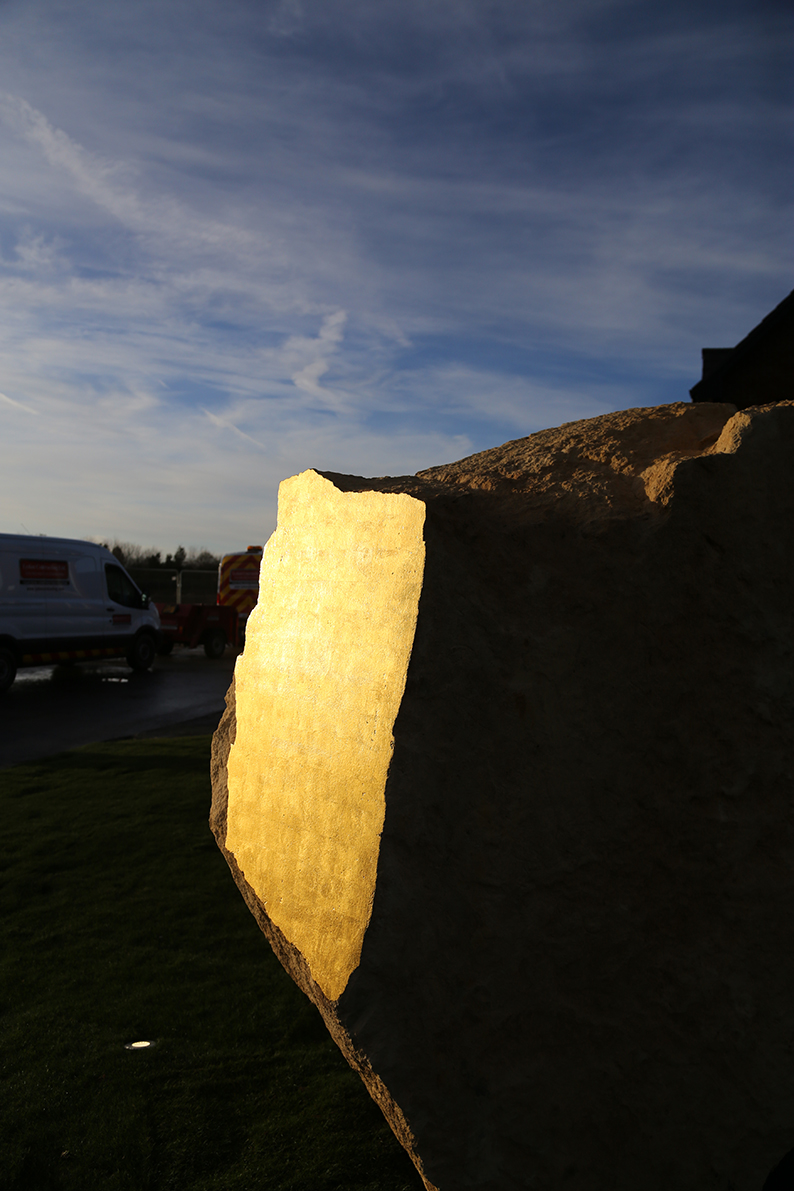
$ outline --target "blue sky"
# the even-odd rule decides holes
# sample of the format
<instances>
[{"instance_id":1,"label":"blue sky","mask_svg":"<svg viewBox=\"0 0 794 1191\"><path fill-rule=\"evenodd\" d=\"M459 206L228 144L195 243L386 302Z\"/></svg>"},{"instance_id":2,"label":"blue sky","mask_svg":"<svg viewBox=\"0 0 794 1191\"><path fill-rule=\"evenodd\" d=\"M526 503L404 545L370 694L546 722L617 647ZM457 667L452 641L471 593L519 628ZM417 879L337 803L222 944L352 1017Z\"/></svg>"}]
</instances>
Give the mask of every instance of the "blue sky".
<instances>
[{"instance_id":1,"label":"blue sky","mask_svg":"<svg viewBox=\"0 0 794 1191\"><path fill-rule=\"evenodd\" d=\"M794 287L792 197L793 14L789 1L427 0L5 0L0 3L0 531L125 539L171 551L178 543L226 550L265 540L274 527L278 482L308 467L374 475L411 473L565 421L626 407L684 400L700 373L700 347L734 344Z\"/></svg>"}]
</instances>

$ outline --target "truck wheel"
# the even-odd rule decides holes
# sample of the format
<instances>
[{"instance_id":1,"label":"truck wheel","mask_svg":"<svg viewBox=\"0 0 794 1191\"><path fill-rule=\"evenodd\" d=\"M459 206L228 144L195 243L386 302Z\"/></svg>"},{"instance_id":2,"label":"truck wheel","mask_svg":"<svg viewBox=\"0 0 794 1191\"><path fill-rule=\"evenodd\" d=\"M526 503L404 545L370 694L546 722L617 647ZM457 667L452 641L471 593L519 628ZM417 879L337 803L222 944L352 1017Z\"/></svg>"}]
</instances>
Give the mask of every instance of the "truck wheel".
<instances>
[{"instance_id":1,"label":"truck wheel","mask_svg":"<svg viewBox=\"0 0 794 1191\"><path fill-rule=\"evenodd\" d=\"M134 640L126 656L127 662L134 671L146 671L151 667L155 659L157 649L155 640L151 635L142 631Z\"/></svg>"},{"instance_id":2,"label":"truck wheel","mask_svg":"<svg viewBox=\"0 0 794 1191\"><path fill-rule=\"evenodd\" d=\"M17 670L17 665L16 658L12 650L6 647L0 647L0 694L8 689L14 681Z\"/></svg>"},{"instance_id":3,"label":"truck wheel","mask_svg":"<svg viewBox=\"0 0 794 1191\"><path fill-rule=\"evenodd\" d=\"M206 656L211 659L217 659L221 657L225 650L227 642L226 636L222 629L218 628L209 631L205 636L203 644Z\"/></svg>"},{"instance_id":4,"label":"truck wheel","mask_svg":"<svg viewBox=\"0 0 794 1191\"><path fill-rule=\"evenodd\" d=\"M160 640L157 650L158 655L162 656L166 656L170 654L174 647L174 639L166 637Z\"/></svg>"}]
</instances>

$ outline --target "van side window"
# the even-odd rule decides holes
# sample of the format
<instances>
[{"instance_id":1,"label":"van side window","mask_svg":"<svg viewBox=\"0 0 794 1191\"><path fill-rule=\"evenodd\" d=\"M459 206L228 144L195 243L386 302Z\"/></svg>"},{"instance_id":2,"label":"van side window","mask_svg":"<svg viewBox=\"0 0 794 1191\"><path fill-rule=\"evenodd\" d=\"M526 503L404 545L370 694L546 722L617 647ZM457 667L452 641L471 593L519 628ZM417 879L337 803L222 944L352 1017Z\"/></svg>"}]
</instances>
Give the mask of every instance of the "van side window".
<instances>
[{"instance_id":1,"label":"van side window","mask_svg":"<svg viewBox=\"0 0 794 1191\"><path fill-rule=\"evenodd\" d=\"M142 605L141 594L128 577L119 567L109 564L105 564L105 571L109 598L116 603L126 607L141 609Z\"/></svg>"}]
</instances>

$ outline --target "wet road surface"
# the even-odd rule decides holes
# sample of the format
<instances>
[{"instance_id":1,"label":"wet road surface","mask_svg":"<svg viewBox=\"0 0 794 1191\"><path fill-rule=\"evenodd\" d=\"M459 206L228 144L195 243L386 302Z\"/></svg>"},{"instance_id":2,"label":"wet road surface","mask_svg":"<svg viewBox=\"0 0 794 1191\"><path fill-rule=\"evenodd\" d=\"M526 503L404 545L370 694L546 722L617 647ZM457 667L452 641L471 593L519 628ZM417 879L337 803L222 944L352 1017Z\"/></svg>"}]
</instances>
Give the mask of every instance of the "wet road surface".
<instances>
[{"instance_id":1,"label":"wet road surface","mask_svg":"<svg viewBox=\"0 0 794 1191\"><path fill-rule=\"evenodd\" d=\"M211 732L223 711L225 694L230 684L236 656L229 648L220 660L207 659L202 648L191 650L176 648L170 656L157 658L151 672L134 673L121 659L70 666L43 666L20 670L12 687L0 697L0 767L38 759L84 744L144 734L153 735L162 729L173 735L181 724L201 718L195 730Z\"/></svg>"}]
</instances>

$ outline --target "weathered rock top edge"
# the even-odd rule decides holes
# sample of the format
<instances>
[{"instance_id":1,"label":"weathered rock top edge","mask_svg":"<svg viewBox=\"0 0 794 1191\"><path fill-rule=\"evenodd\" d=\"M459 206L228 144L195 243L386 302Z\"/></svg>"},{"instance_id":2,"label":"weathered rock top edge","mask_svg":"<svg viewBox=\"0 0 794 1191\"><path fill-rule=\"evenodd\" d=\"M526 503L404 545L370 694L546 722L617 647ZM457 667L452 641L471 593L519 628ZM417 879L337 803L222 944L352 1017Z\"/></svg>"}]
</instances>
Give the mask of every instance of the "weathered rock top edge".
<instances>
[{"instance_id":1,"label":"weathered rock top edge","mask_svg":"<svg viewBox=\"0 0 794 1191\"><path fill-rule=\"evenodd\" d=\"M732 403L681 403L633 408L562 424L449 463L429 468L411 476L362 477L326 471L317 472L342 492L376 492L408 495L438 508L462 501L479 509L526 522L545 520L549 515L582 524L624 517L664 513L672 498L674 472L681 462L701 455L735 452L740 436L728 433L729 424L738 432L737 419L754 418L768 407L753 407L739 414Z\"/></svg>"},{"instance_id":2,"label":"weathered rock top edge","mask_svg":"<svg viewBox=\"0 0 794 1191\"><path fill-rule=\"evenodd\" d=\"M478 487L497 478L507 482L515 490L523 485L533 488L542 474L590 470L595 474L605 468L613 473L639 477L649 466L671 455L691 455L705 453L715 445L725 425L737 412L735 406L725 403L702 403L697 406L681 402L657 406L632 408L562 424L475 454L461 460L421 471L418 476L428 481Z\"/></svg>"}]
</instances>

